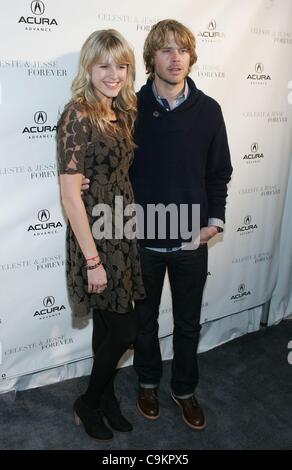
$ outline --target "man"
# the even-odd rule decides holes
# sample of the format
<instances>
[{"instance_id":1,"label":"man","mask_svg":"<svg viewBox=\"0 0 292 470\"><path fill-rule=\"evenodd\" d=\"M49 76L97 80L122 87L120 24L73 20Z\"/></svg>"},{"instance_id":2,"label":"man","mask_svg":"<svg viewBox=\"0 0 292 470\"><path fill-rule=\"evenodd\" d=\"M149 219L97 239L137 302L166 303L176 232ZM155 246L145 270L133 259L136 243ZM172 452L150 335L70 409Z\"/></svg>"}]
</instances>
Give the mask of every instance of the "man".
<instances>
[{"instance_id":1,"label":"man","mask_svg":"<svg viewBox=\"0 0 292 470\"><path fill-rule=\"evenodd\" d=\"M225 220L225 204L227 193L227 186L232 170L224 121L220 107L217 102L197 89L194 83L188 76L192 66L196 62L195 39L190 30L176 20L163 20L154 25L146 38L144 49L144 60L149 78L138 94L138 114L135 139L138 146L130 174L136 203L142 206L146 214L148 204L188 204L200 204L200 245L198 249L185 250L182 240L168 236L163 240L157 237L140 239L142 271L147 299L136 303L136 311L138 319L138 334L134 347L134 366L139 382L138 409L143 416L149 419L159 418L158 386L162 375L162 364L158 336L158 324L159 308L166 268L169 276L172 295L174 327L173 334L173 357L171 375L171 395L174 401L182 410L182 416L187 425L194 429L203 429L206 425L204 414L194 395L198 380L197 351L200 329L200 316L202 296L207 273L207 242L223 229Z\"/></svg>"},{"instance_id":2,"label":"man","mask_svg":"<svg viewBox=\"0 0 292 470\"><path fill-rule=\"evenodd\" d=\"M206 426L204 413L194 395L198 380L197 349L200 331L200 315L203 291L207 274L207 242L224 228L227 187L232 171L225 125L219 104L196 88L195 84L188 75L197 58L195 38L189 29L175 20L163 20L154 25L146 38L144 48L144 60L149 79L138 93L138 114L134 139L138 145L130 174L136 203L144 209L144 238L140 240L142 272L147 299L136 303L136 311L138 322L138 333L134 348L134 367L139 379L138 409L144 417L153 420L160 416L158 396L158 388L162 373L162 363L158 335L159 308L166 270L168 271L172 295L174 328L173 333L173 357L171 375L171 395L175 403L181 408L183 419L190 428L198 430ZM200 205L199 249L186 249L184 237L172 236L168 225L163 240L156 232L147 238L147 227L151 223L147 219L147 207L159 204L164 206L175 205L179 209L182 204L189 208L188 215L192 214L191 207L196 204ZM190 215L187 221L188 228L195 223Z\"/></svg>"}]
</instances>

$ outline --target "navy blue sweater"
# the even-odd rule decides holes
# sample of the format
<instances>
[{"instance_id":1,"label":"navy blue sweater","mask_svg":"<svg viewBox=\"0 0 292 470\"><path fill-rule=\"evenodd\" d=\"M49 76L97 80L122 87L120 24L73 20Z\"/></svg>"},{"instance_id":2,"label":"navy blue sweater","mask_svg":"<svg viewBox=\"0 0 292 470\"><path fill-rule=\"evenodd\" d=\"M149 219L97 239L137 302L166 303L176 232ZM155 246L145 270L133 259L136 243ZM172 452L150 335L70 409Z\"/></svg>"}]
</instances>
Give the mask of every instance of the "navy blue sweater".
<instances>
[{"instance_id":1,"label":"navy blue sweater","mask_svg":"<svg viewBox=\"0 0 292 470\"><path fill-rule=\"evenodd\" d=\"M146 215L147 204L189 204L200 204L200 227L208 225L208 218L214 217L225 221L225 206L227 194L227 184L231 177L232 169L225 125L219 104L196 88L195 83L188 77L188 83L190 91L188 98L175 109L168 111L156 100L152 90L152 81L148 80L138 93L138 114L135 133L135 141L138 146L130 173L136 203L141 204ZM181 238L171 239L168 232L167 237L163 240L157 238L140 240L141 246L158 247L170 247L180 245ZM145 218L144 224L146 229L147 223ZM189 226L193 223L190 219Z\"/></svg>"}]
</instances>

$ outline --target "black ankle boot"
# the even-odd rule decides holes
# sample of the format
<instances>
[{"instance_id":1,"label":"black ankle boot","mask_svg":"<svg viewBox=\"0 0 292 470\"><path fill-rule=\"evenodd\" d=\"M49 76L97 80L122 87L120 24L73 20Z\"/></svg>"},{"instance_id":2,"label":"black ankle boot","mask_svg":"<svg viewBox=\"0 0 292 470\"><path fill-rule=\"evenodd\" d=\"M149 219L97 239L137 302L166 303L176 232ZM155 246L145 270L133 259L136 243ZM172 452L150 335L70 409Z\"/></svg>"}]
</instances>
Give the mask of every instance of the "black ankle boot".
<instances>
[{"instance_id":1,"label":"black ankle boot","mask_svg":"<svg viewBox=\"0 0 292 470\"><path fill-rule=\"evenodd\" d=\"M90 437L101 440L109 440L113 438L113 434L109 428L105 424L102 417L103 415L101 409L93 409L87 406L84 402L81 395L75 402L74 407L75 421L77 425L83 424L86 432Z\"/></svg>"},{"instance_id":2,"label":"black ankle boot","mask_svg":"<svg viewBox=\"0 0 292 470\"><path fill-rule=\"evenodd\" d=\"M114 399L110 399L104 398L101 401L101 408L104 415L107 418L108 422L112 428L118 431L124 432L128 432L132 431L133 427L131 423L122 415L121 411L120 406L115 396Z\"/></svg>"},{"instance_id":3,"label":"black ankle boot","mask_svg":"<svg viewBox=\"0 0 292 470\"><path fill-rule=\"evenodd\" d=\"M132 431L133 427L131 423L123 416L120 407L120 405L115 395L114 390L113 379L107 386L102 396L100 401L101 409L108 422L113 429L119 431L124 432L128 432Z\"/></svg>"}]
</instances>

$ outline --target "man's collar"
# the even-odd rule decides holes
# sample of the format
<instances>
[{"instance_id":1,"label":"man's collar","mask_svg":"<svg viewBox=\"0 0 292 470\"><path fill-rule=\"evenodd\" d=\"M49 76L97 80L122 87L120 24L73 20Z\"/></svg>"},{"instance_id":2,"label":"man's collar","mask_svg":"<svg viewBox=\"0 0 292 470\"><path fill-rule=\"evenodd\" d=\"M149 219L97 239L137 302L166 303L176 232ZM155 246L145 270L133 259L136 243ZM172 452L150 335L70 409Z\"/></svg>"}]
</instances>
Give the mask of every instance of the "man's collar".
<instances>
[{"instance_id":1,"label":"man's collar","mask_svg":"<svg viewBox=\"0 0 292 470\"><path fill-rule=\"evenodd\" d=\"M174 98L174 100L183 99L187 99L189 92L189 86L186 79L185 80L184 87L182 91ZM158 93L154 80L153 81L152 86L152 90L156 99L164 99L165 97L160 96Z\"/></svg>"}]
</instances>

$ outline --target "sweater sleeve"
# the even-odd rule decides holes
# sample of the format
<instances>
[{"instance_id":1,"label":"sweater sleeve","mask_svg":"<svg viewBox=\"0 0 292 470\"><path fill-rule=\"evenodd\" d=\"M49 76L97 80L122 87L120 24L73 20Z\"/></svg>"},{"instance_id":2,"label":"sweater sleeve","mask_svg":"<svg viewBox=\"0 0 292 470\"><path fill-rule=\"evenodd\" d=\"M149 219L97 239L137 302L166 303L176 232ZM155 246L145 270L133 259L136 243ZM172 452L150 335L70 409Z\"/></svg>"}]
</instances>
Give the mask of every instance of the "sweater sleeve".
<instances>
[{"instance_id":1,"label":"sweater sleeve","mask_svg":"<svg viewBox=\"0 0 292 470\"><path fill-rule=\"evenodd\" d=\"M225 209L227 194L227 185L230 180L232 172L232 168L226 130L225 124L220 106L218 104L219 108L216 131L209 148L207 160L206 183L206 187L208 202L208 218L217 218L225 222Z\"/></svg>"}]
</instances>

